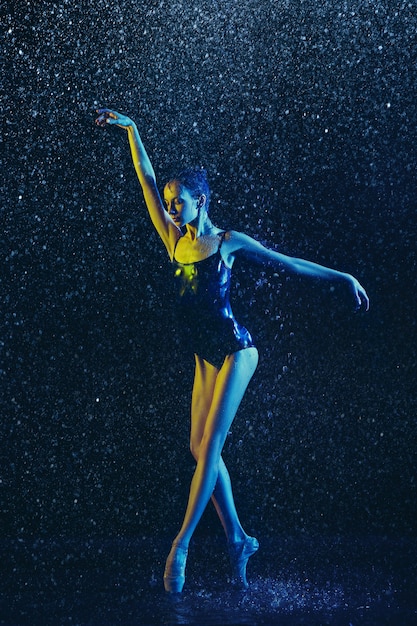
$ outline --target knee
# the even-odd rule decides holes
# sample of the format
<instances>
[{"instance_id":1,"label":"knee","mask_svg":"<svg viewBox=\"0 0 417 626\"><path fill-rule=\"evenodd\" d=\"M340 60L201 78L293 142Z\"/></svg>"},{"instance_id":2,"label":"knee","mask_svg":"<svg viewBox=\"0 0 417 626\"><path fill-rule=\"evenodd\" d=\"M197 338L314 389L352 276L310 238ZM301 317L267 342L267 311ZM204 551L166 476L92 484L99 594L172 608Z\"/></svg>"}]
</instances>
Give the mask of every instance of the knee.
<instances>
[{"instance_id":1,"label":"knee","mask_svg":"<svg viewBox=\"0 0 417 626\"><path fill-rule=\"evenodd\" d=\"M220 460L222 447L218 436L210 436L205 434L197 446L193 447L192 451L194 458L198 461L209 463L211 465L217 465Z\"/></svg>"},{"instance_id":2,"label":"knee","mask_svg":"<svg viewBox=\"0 0 417 626\"><path fill-rule=\"evenodd\" d=\"M191 438L190 441L190 451L195 460L198 461L199 455L200 446L200 442L198 440L198 442L193 438Z\"/></svg>"},{"instance_id":3,"label":"knee","mask_svg":"<svg viewBox=\"0 0 417 626\"><path fill-rule=\"evenodd\" d=\"M196 461L209 459L212 462L220 458L221 452L221 447L218 441L214 438L203 436L202 440L197 440L193 438L190 439L190 451L193 457Z\"/></svg>"}]
</instances>

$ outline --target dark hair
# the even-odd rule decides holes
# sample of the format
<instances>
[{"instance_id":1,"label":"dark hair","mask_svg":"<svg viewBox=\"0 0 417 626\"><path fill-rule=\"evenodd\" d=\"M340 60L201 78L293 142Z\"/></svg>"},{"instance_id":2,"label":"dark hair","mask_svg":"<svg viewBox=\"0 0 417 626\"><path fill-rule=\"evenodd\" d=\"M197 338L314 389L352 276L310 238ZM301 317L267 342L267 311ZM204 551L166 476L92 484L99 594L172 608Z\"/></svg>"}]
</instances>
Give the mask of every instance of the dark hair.
<instances>
[{"instance_id":1,"label":"dark hair","mask_svg":"<svg viewBox=\"0 0 417 626\"><path fill-rule=\"evenodd\" d=\"M176 176L171 179L168 183L175 181L188 190L194 198L198 198L203 194L206 198L205 208L208 210L211 194L208 182L206 169L195 166L194 168L187 168L183 170Z\"/></svg>"}]
</instances>

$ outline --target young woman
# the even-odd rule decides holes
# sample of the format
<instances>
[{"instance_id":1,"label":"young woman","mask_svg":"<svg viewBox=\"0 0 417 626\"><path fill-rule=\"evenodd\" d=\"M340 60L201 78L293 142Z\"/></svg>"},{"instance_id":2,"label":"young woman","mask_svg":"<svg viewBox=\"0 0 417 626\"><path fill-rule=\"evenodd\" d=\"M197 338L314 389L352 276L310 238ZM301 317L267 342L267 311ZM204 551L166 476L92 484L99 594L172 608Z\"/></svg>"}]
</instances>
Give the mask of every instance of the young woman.
<instances>
[{"instance_id":1,"label":"young woman","mask_svg":"<svg viewBox=\"0 0 417 626\"><path fill-rule=\"evenodd\" d=\"M195 355L195 375L192 395L190 448L197 463L191 484L188 503L182 526L174 541L166 562L164 577L165 589L170 592L181 592L185 581L186 558L191 537L210 499L212 499L226 534L234 580L247 588L246 568L248 560L258 549L258 541L246 533L241 524L235 507L229 474L222 458L222 451L226 437L243 396L257 366L258 352L247 329L238 324L232 313L229 301L231 270L236 254L244 255L258 262L275 266L294 274L306 275L331 281L345 282L357 307L370 307L366 291L353 276L301 259L289 257L268 249L247 235L234 231L225 232L213 225L208 214L210 193L204 170L185 170L165 185L163 202L158 191L154 171L135 124L129 117L108 109L99 109L96 123L100 126L115 125L127 131L134 165L151 219L166 248L173 265L173 278L178 288L178 329Z\"/></svg>"}]
</instances>

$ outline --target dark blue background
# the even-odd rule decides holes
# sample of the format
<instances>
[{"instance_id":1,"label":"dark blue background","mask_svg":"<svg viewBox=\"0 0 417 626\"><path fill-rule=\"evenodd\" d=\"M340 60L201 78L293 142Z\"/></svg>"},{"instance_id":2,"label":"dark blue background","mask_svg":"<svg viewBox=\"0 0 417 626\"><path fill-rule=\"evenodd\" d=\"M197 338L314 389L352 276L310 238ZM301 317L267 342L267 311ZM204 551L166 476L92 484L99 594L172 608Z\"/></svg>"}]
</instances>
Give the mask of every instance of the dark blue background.
<instances>
[{"instance_id":1,"label":"dark blue background","mask_svg":"<svg viewBox=\"0 0 417 626\"><path fill-rule=\"evenodd\" d=\"M354 314L343 290L330 291L328 283L291 279L243 264L236 268L235 312L256 338L262 359L224 449L246 529L263 537L293 533L410 536L416 531L416 327L415 269L416 265L416 17L413 5L402 1L287 1L104 2L6 3L2 115L5 150L1 242L1 339L2 481L0 486L3 537L174 536L181 519L194 464L188 452L188 417L193 365L181 357L181 336L173 327L168 284L170 270L165 251L151 227L131 162L126 135L121 129L100 129L94 126L94 108L109 106L131 115L137 122L161 185L182 166L200 164L208 169L213 193L212 218L219 227L239 229L282 251L353 273L365 285L372 303L369 314ZM214 513L208 511L197 533L220 534Z\"/></svg>"}]
</instances>

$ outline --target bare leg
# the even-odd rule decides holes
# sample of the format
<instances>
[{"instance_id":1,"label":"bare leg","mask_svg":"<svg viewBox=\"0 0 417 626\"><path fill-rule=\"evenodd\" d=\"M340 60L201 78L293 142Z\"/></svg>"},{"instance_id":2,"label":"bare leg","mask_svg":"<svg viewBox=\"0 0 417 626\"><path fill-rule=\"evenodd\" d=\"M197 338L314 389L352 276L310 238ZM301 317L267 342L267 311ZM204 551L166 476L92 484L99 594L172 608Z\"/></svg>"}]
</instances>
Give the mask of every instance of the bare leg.
<instances>
[{"instance_id":1,"label":"bare leg","mask_svg":"<svg viewBox=\"0 0 417 626\"><path fill-rule=\"evenodd\" d=\"M220 458L218 477L214 491L211 497L216 510L225 531L229 543L234 543L242 540L247 536L240 522L234 501L231 482L228 470L222 458Z\"/></svg>"},{"instance_id":2,"label":"bare leg","mask_svg":"<svg viewBox=\"0 0 417 626\"><path fill-rule=\"evenodd\" d=\"M213 493L218 477L222 449L228 432L244 394L256 368L258 360L257 349L249 348L228 356L218 374L216 379L212 401L200 445L197 466L191 484L189 500L182 527L176 538L175 542L187 546L196 527Z\"/></svg>"},{"instance_id":3,"label":"bare leg","mask_svg":"<svg viewBox=\"0 0 417 626\"><path fill-rule=\"evenodd\" d=\"M192 480L187 508L181 529L173 543L173 547L167 560L164 577L166 589L172 591L181 591L184 582L185 562L190 539L211 497L220 475L220 494L222 498L216 501L223 519L227 534L233 526L241 532L240 522L236 522L237 517L229 481L226 477L225 466L221 458L221 452L228 432L249 382L257 366L258 356L256 348L248 348L227 357L215 380L210 407L205 423L198 451L197 466ZM239 562L239 568L245 570L247 559L257 548L257 542L249 546L242 540L238 556L233 555L234 560ZM240 564L244 556L244 567ZM241 577L246 583L245 576Z\"/></svg>"},{"instance_id":4,"label":"bare leg","mask_svg":"<svg viewBox=\"0 0 417 626\"><path fill-rule=\"evenodd\" d=\"M219 370L196 355L196 366L191 409L191 426L190 447L195 460L198 461L200 446L209 412L211 407L215 385ZM220 460L218 478L211 498L218 514L229 543L234 543L242 540L247 536L239 520L234 501L230 477L222 456Z\"/></svg>"}]
</instances>

